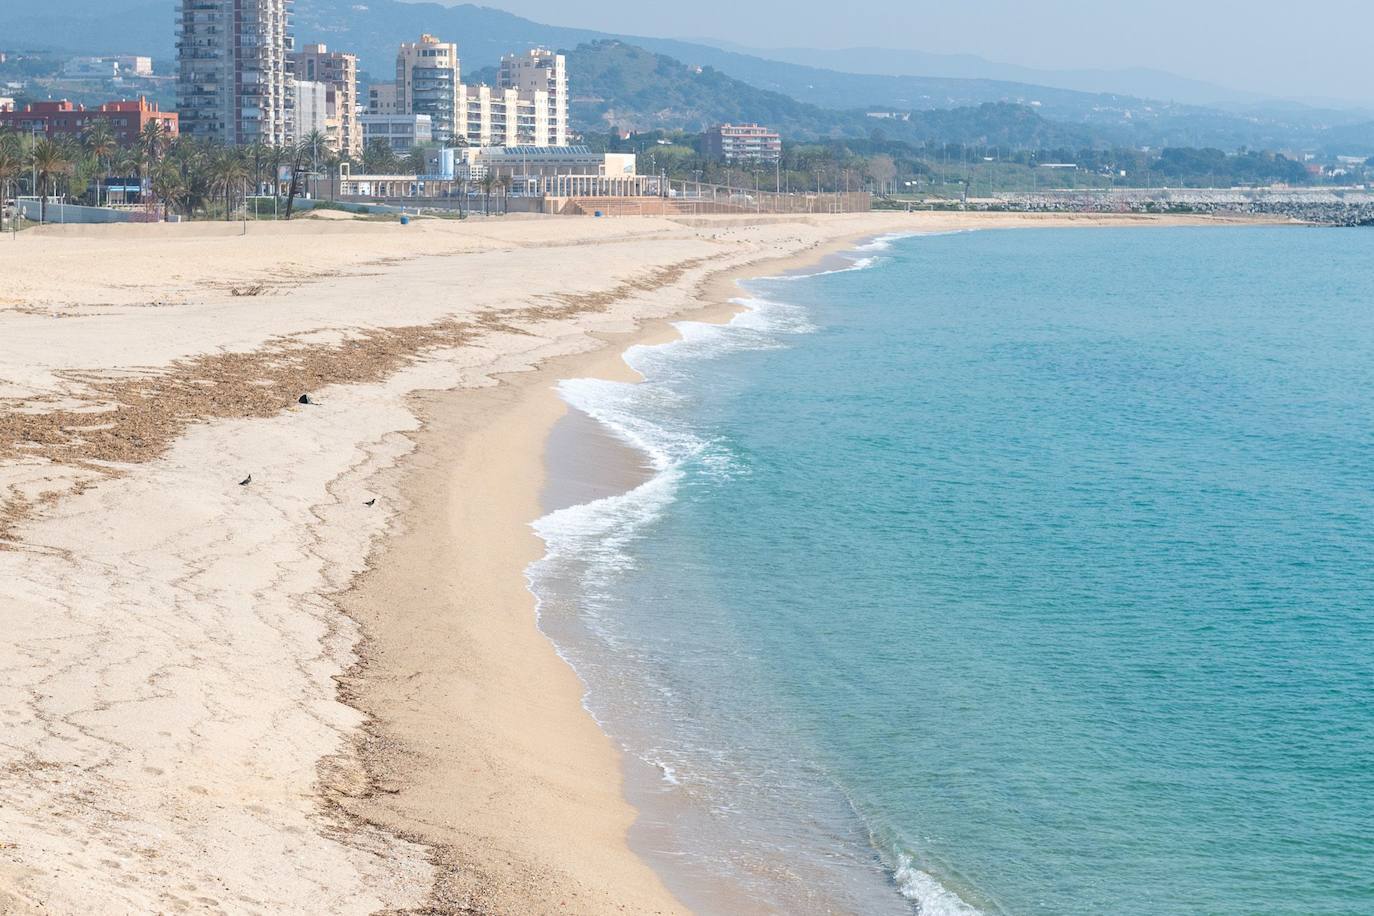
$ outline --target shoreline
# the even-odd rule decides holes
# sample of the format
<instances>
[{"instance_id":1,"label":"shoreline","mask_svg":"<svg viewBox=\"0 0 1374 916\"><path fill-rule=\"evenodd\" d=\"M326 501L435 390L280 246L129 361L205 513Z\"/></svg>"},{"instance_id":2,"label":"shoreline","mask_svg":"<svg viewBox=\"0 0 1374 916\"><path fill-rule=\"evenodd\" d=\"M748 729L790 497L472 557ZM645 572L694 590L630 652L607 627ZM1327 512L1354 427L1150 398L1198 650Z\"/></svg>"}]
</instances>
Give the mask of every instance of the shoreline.
<instances>
[{"instance_id":1,"label":"shoreline","mask_svg":"<svg viewBox=\"0 0 1374 916\"><path fill-rule=\"evenodd\" d=\"M530 525L568 497L552 487L549 444L556 427L576 414L556 388L561 379L590 377L627 382L641 381L622 356L630 346L663 344L678 338L677 321L724 323L746 309L735 303L742 280L760 276L760 270L793 271L813 266L875 235L866 231L835 239L817 249L718 272L700 286L696 305L680 313L646 321L636 331L598 335L598 350L547 360L532 370L502 377L496 387L425 395L413 459L423 466L399 471L405 530L389 539L339 604L364 635L358 649L359 663L339 680L343 699L368 717L368 735L360 750L370 797L336 799L342 808L361 822L431 848L440 874L428 904L441 912L509 912L557 895L559 912L598 913L622 909L646 913L689 913L632 845L628 835L640 812L624 797L627 759L585 707L586 685L540 626L526 571L546 550ZM447 530L458 553L472 548L471 537L503 532L499 547L475 568L459 564L457 575L500 582L501 621L464 599L463 610L479 614L522 648L520 678L535 678L547 705L558 704L558 726L541 717L537 732L560 737L560 747L529 747L529 724L518 750L479 777L480 792L442 785L451 775L400 736L432 731L419 723L386 723L387 710L398 706L380 669L414 667L414 659L392 664L379 657L378 644L399 638L387 631L407 625L395 615L431 619L439 615L406 590L417 554L424 550L427 571L448 565L433 554L442 523L420 494L449 494L456 478L506 494ZM465 683L464 688L481 691L483 704L515 706L524 721L546 712L534 696L518 696L520 684L498 680L499 699L490 696L492 672L485 672L486 684ZM632 447L615 441L601 444L624 463L598 483L601 495L632 489L637 471ZM543 784L541 798L523 797L519 815L507 808L473 817L495 782L507 795L521 795L516 783ZM471 821L461 829L440 828L415 813L439 799ZM494 746L515 741L495 724L485 724L484 759ZM547 762L559 756L557 773L534 773L520 766L530 759ZM550 865L572 850L575 835L581 851L594 851L585 862ZM410 675L410 692L416 680L443 670L445 664L438 659ZM418 457L455 448L458 456L441 465ZM457 711L433 700L418 705L457 716ZM435 692L449 694L453 682L435 679ZM487 460L495 451L511 457L497 467ZM384 615L367 610L386 603ZM470 746L471 734L454 745Z\"/></svg>"},{"instance_id":2,"label":"shoreline","mask_svg":"<svg viewBox=\"0 0 1374 916\"><path fill-rule=\"evenodd\" d=\"M682 817L701 818L684 799L671 797L664 779L676 785L659 765L619 749L622 739L612 735L609 724L597 722L617 748L623 793L637 814L627 838L630 848L656 872L672 892L695 912L768 913L777 911L774 906L750 895L735 876L702 874L699 868L681 870L677 859L685 852L671 838ZM595 371L571 378L641 383L646 380L633 370L626 371L630 349L670 345L683 339L678 323L725 325L755 309L745 303L754 297L747 283L778 278L799 278L862 268L885 247L882 242L932 233L908 232L861 233L835 240L808 253L759 264L750 270L726 272L711 286L716 303L706 305L700 312L662 320L667 328L649 329L637 338L615 345L618 371ZM607 463L602 488L578 503L562 498L544 500L542 521L558 510L614 496L626 496L663 472L644 472L649 453L617 436L612 428L565 401L567 412L550 431L544 449L546 476L555 483L570 472L577 476L576 452L570 462L568 437L583 436L585 449L602 451ZM818 912L844 911L842 901L828 901L823 892L813 889L805 893L806 901L789 900L786 907L808 905ZM884 865L883 881L891 895L891 911L904 912L911 907ZM534 574L525 573L538 605L543 603L539 595L577 586L557 579L542 581L543 588L536 591ZM575 673L579 667L567 653L571 646L550 632L540 616L540 628ZM578 675L586 690L581 704L596 719L585 676ZM871 848L875 866L882 853ZM565 632L563 639L581 640ZM787 862L778 862L776 868L788 868Z\"/></svg>"},{"instance_id":3,"label":"shoreline","mask_svg":"<svg viewBox=\"0 0 1374 916\"><path fill-rule=\"evenodd\" d=\"M1220 225L1217 220L878 215L847 218L555 221L472 226L302 223L240 238L192 223L193 231L38 233L0 251L0 268L14 261L18 299L0 301L0 334L12 343L0 368L0 621L13 636L0 650L1 694L9 714L0 739L0 909L151 910L217 905L280 912L464 911L677 912L682 908L624 839L637 814L624 798L620 756L580 703L584 688L537 626L523 568L543 552L528 523L539 517L549 431L567 409L551 383L597 370L628 373L620 352L634 342L671 339L673 320L729 320L736 279L811 263L874 235L978 226ZM94 292L76 268L133 256L141 280ZM296 263L297 241L330 235L327 269ZM165 277L154 265L173 257L178 274Z\"/></svg>"}]
</instances>

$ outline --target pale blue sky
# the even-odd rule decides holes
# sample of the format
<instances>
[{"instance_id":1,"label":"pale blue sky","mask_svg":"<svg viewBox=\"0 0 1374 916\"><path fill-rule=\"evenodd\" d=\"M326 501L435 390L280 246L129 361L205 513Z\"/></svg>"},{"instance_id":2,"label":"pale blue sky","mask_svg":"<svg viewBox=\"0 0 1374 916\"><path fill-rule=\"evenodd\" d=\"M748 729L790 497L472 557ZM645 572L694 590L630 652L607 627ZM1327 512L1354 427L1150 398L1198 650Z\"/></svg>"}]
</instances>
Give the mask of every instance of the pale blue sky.
<instances>
[{"instance_id":1,"label":"pale blue sky","mask_svg":"<svg viewBox=\"0 0 1374 916\"><path fill-rule=\"evenodd\" d=\"M669 3L638 0L476 0L538 21L626 33L685 38L708 36L752 46L854 47L868 45L978 55L1000 61L1044 68L1116 68L1147 66L1247 90L1285 96L1320 96L1374 100L1374 0L1320 0L1308 3L1278 0L937 0L862 0L854 3L814 0L695 0Z\"/></svg>"}]
</instances>

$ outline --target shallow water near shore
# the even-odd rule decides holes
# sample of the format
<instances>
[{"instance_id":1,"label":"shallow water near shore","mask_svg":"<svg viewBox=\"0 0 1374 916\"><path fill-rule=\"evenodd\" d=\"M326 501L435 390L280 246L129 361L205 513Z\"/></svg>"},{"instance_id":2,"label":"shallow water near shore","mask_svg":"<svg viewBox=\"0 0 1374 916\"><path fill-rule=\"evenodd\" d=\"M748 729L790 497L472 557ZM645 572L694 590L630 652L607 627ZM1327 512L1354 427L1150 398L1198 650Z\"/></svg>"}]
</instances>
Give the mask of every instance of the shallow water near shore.
<instances>
[{"instance_id":1,"label":"shallow water near shore","mask_svg":"<svg viewBox=\"0 0 1374 916\"><path fill-rule=\"evenodd\" d=\"M647 457L653 476L627 493L566 505L535 524L550 552L530 570L543 626L588 685L587 707L627 751L628 793L644 814L631 839L683 901L703 912L998 914L1358 914L1374 909L1374 464L1374 235L1357 232L1230 228L996 231L894 240L853 255L856 269L747 284L748 311L724 327L684 323L682 341L627 352L645 384L569 379L563 397Z\"/></svg>"}]
</instances>

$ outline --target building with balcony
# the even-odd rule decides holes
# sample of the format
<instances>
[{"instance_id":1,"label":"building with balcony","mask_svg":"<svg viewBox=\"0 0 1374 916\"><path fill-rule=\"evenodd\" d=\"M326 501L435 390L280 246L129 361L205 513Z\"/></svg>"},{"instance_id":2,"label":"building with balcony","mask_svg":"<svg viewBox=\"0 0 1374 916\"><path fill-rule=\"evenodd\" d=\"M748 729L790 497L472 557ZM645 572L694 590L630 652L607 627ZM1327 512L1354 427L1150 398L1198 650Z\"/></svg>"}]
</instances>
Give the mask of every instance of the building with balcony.
<instances>
[{"instance_id":1,"label":"building with balcony","mask_svg":"<svg viewBox=\"0 0 1374 916\"><path fill-rule=\"evenodd\" d=\"M756 124L740 125L723 124L709 129L703 134L703 153L710 158L728 161L776 162L781 159L782 147L780 136L777 132Z\"/></svg>"},{"instance_id":2,"label":"building with balcony","mask_svg":"<svg viewBox=\"0 0 1374 916\"><path fill-rule=\"evenodd\" d=\"M108 125L117 143L123 146L130 146L136 141L149 123L158 122L166 136L173 137L179 133L179 113L161 111L156 103L150 103L145 97L134 100L112 101L94 109L89 109L66 100L49 102L34 102L19 110L4 110L0 105L0 128L11 128L23 133L40 133L49 138L64 136L78 139L91 125L102 121Z\"/></svg>"},{"instance_id":3,"label":"building with balcony","mask_svg":"<svg viewBox=\"0 0 1374 916\"><path fill-rule=\"evenodd\" d=\"M178 15L178 107L183 132L196 138L238 147L260 142L270 145L284 145L294 137L294 109L292 88L290 8L293 0L180 0Z\"/></svg>"},{"instance_id":4,"label":"building with balcony","mask_svg":"<svg viewBox=\"0 0 1374 916\"><path fill-rule=\"evenodd\" d=\"M402 156L409 154L414 147L427 145L435 141L431 117L424 114L365 114L360 117L365 147L371 147L375 141L384 142L394 152Z\"/></svg>"},{"instance_id":5,"label":"building with balcony","mask_svg":"<svg viewBox=\"0 0 1374 916\"><path fill-rule=\"evenodd\" d=\"M427 115L431 119L434 139L441 144L450 144L457 134L460 90L460 67L456 44L441 41L432 35L424 34L417 43L402 43L397 55L395 81L396 103L400 112L416 115Z\"/></svg>"},{"instance_id":6,"label":"building with balcony","mask_svg":"<svg viewBox=\"0 0 1374 916\"><path fill-rule=\"evenodd\" d=\"M566 58L541 48L503 57L496 86L462 84L457 46L426 34L418 42L402 44L397 55L395 84L377 84L370 88L368 109L370 114L427 114L433 121L434 140L442 145L493 146L566 146L568 138Z\"/></svg>"},{"instance_id":7,"label":"building with balcony","mask_svg":"<svg viewBox=\"0 0 1374 916\"><path fill-rule=\"evenodd\" d=\"M522 97L536 104L541 113L538 117L547 140L534 144L562 147L568 144L568 125L567 120L568 88L565 56L537 47L523 54L510 54L502 58L498 75L497 89L514 90Z\"/></svg>"},{"instance_id":8,"label":"building with balcony","mask_svg":"<svg viewBox=\"0 0 1374 916\"><path fill-rule=\"evenodd\" d=\"M468 146L480 147L493 146L553 146L553 135L550 128L546 94L542 92L522 93L512 88L502 90L483 85L463 87L460 124L465 126L462 136Z\"/></svg>"},{"instance_id":9,"label":"building with balcony","mask_svg":"<svg viewBox=\"0 0 1374 916\"><path fill-rule=\"evenodd\" d=\"M356 159L362 156L364 142L358 116L357 57L353 54L329 50L325 44L310 44L293 55L293 75L296 80L316 82L325 85L325 128L321 131L330 138L332 148L340 154ZM308 134L308 130L298 125L297 134L302 137Z\"/></svg>"}]
</instances>

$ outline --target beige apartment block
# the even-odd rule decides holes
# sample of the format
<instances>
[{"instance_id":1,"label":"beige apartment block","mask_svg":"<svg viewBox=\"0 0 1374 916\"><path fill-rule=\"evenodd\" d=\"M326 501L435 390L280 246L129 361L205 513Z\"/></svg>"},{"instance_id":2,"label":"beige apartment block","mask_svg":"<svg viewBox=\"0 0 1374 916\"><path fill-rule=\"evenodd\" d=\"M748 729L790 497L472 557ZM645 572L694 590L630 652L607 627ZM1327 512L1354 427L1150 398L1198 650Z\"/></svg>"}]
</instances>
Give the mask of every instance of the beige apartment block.
<instances>
[{"instance_id":1,"label":"beige apartment block","mask_svg":"<svg viewBox=\"0 0 1374 916\"><path fill-rule=\"evenodd\" d=\"M361 157L363 150L363 136L358 117L357 56L350 53L330 50L325 44L309 44L293 55L294 75L297 80L322 83L326 88L325 127L321 130L331 139L331 147L341 154L355 159Z\"/></svg>"},{"instance_id":2,"label":"beige apartment block","mask_svg":"<svg viewBox=\"0 0 1374 916\"><path fill-rule=\"evenodd\" d=\"M458 134L459 99L462 94L457 44L441 41L431 34L423 34L418 42L401 44L396 58L395 91L400 113L429 115L432 123L435 141L449 145Z\"/></svg>"}]
</instances>

